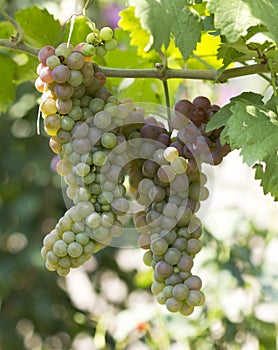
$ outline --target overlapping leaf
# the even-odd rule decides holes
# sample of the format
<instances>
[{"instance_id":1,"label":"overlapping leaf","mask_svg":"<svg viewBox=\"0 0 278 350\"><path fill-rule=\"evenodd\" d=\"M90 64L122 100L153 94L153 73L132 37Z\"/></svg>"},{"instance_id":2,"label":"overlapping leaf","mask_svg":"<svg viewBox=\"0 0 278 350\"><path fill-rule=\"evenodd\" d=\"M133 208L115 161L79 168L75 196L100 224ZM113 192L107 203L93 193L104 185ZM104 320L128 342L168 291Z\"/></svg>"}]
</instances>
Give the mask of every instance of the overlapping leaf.
<instances>
[{"instance_id":1,"label":"overlapping leaf","mask_svg":"<svg viewBox=\"0 0 278 350\"><path fill-rule=\"evenodd\" d=\"M52 45L56 46L61 38L61 27L59 21L54 19L53 15L49 14L49 13L45 8L41 9L36 6L32 6L34 7L29 7L16 12L15 16L16 20L22 28L24 30L25 38L24 38L26 42L39 48L45 45Z\"/></svg>"},{"instance_id":2,"label":"overlapping leaf","mask_svg":"<svg viewBox=\"0 0 278 350\"><path fill-rule=\"evenodd\" d=\"M262 100L262 96L254 93L245 93L232 99L230 104L226 105L221 111L215 114L209 123L207 130L211 130L225 125L222 135L221 141L229 143L232 149L241 149L241 154L245 163L256 168L256 178L260 178L265 193L270 192L273 197L278 201L278 190L277 186L278 182L278 118L276 106L273 99L266 106Z\"/></svg>"},{"instance_id":3,"label":"overlapping leaf","mask_svg":"<svg viewBox=\"0 0 278 350\"><path fill-rule=\"evenodd\" d=\"M176 44L182 54L184 60L187 60L195 48L198 41L200 40L202 27L199 17L191 12L190 8L187 6L183 0L170 1L162 0L130 0L130 4L135 7L135 16L140 19L142 27L150 33L150 38L147 47L152 48L159 52L163 46L167 49L169 45L171 36L173 36Z\"/></svg>"}]
</instances>

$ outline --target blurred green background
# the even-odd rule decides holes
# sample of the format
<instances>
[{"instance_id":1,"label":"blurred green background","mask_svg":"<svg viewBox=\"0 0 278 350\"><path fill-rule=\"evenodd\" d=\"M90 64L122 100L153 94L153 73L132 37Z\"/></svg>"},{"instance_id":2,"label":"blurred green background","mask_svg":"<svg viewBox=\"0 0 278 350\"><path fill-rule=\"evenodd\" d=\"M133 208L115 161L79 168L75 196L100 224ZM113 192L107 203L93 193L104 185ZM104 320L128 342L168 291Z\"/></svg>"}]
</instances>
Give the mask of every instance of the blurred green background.
<instances>
[{"instance_id":1,"label":"blurred green background","mask_svg":"<svg viewBox=\"0 0 278 350\"><path fill-rule=\"evenodd\" d=\"M74 350L115 349L142 350L146 349L199 350L221 349L266 350L278 349L278 270L277 205L269 198L264 198L258 184L250 185L251 177L248 169L243 167L237 154L229 156L214 172L213 201L205 218L204 248L197 259L195 271L203 279L207 304L188 318L169 313L155 303L150 291L152 276L150 270L142 264L142 251L135 249L119 249L108 247L94 256L84 267L74 271L65 279L47 271L40 253L42 239L53 227L65 210L59 177L52 169L53 155L48 146L48 137L36 135L37 100L39 96L31 82L19 86L15 102L0 121L0 350L30 349L35 350L69 349ZM9 13L33 4L46 6L52 13L67 17L74 7L74 1L19 1L6 1ZM94 18L107 25L115 26L119 9L124 6L124 1L96 1L94 5ZM222 87L222 101L238 88L236 83ZM217 94L216 90L196 84L191 87L196 93L207 89L212 94Z\"/></svg>"}]
</instances>

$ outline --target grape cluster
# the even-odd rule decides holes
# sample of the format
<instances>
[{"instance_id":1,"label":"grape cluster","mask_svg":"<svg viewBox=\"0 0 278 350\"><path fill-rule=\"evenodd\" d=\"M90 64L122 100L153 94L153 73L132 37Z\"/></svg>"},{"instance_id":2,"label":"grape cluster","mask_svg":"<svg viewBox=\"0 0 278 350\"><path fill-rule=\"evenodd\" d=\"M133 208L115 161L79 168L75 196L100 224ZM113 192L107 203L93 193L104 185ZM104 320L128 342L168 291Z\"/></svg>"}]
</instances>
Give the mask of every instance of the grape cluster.
<instances>
[{"instance_id":1,"label":"grape cluster","mask_svg":"<svg viewBox=\"0 0 278 350\"><path fill-rule=\"evenodd\" d=\"M179 150L180 154L189 159L198 159L202 162L208 163L214 165L220 164L224 156L226 156L230 151L230 147L228 144L222 145L220 142L220 135L223 127L208 133L206 131L206 126L211 116L215 114L220 108L218 105L211 104L210 100L203 96L198 96L191 102L186 99L179 100L174 107L174 116L171 122L171 127L178 130L176 146Z\"/></svg>"},{"instance_id":2,"label":"grape cluster","mask_svg":"<svg viewBox=\"0 0 278 350\"><path fill-rule=\"evenodd\" d=\"M143 210L137 212L134 216L134 224L139 233L139 244L142 248L147 250L143 259L145 264L152 267L154 271L154 281L151 289L159 303L166 304L166 308L172 312L179 312L184 315L192 314L195 306L203 305L205 299L204 295L200 290L202 284L199 277L192 275L193 260L195 256L202 248L202 244L199 239L202 233L201 223L195 213L198 209L201 201L208 197L208 191L204 186L206 182L206 175L200 171L196 161L193 166L188 164L187 160L179 155L176 148L168 145L171 141L166 130L161 126L149 121L140 128L140 137L136 138L136 144L132 152L138 152L129 169L129 176L130 186L138 203L143 206Z\"/></svg>"},{"instance_id":3,"label":"grape cluster","mask_svg":"<svg viewBox=\"0 0 278 350\"><path fill-rule=\"evenodd\" d=\"M59 156L57 171L63 178L66 185L65 193L71 206L49 234L45 236L41 253L45 260L46 267L62 276L67 275L71 269L81 265L100 249L110 244L114 238L121 235L123 227L136 207L133 217L134 225L139 233L138 245L145 249L144 262L154 270L154 280L151 289L159 303L164 304L169 311L188 315L192 313L195 306L204 304L205 296L200 290L202 283L199 277L192 274L193 260L202 247L200 239L202 232L201 222L196 214L202 201L207 199L208 191L205 186L207 179L201 168L201 162L218 164L229 149L227 145L221 146L219 139L221 129L208 134L204 130L209 117L219 109L203 97L196 98L192 103L184 99L176 103L171 127L178 130L176 137L167 130L163 122L158 121L155 115L148 116L144 108L138 107L129 98L119 101L105 86L106 78L104 74L95 70L92 60L93 55L102 56L117 46L111 28L105 27L89 34L84 42L74 47L64 42L57 47L46 46L41 49L38 56L40 62L37 69L38 77L34 85L42 94L40 109L43 119L45 132L50 136L49 145L53 152ZM132 212L130 197L135 201ZM129 182L127 187L125 179L127 173Z\"/></svg>"}]
</instances>

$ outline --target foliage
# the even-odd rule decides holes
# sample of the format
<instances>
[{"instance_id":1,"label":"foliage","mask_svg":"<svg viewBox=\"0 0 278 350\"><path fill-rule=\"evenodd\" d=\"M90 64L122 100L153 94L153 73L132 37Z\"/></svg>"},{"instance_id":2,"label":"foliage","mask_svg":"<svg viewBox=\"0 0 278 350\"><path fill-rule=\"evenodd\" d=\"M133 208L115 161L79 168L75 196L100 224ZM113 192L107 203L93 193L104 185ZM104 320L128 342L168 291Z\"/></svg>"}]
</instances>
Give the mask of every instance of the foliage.
<instances>
[{"instance_id":1,"label":"foliage","mask_svg":"<svg viewBox=\"0 0 278 350\"><path fill-rule=\"evenodd\" d=\"M42 236L49 231L64 206L59 191L61 184L49 168L51 158L46 139L35 135L35 121L37 113L37 95L33 87L37 60L29 46L39 48L47 44L54 45L68 39L71 23L62 24L44 8L30 6L10 14L9 6L6 11L15 18L17 26L4 16L0 23L0 114L0 143L3 156L0 161L0 210L1 290L0 349L75 349L73 343L76 336L82 332L94 336L97 348L125 349L129 344L145 343L151 349L167 349L172 344L180 344L185 349L225 349L241 349L248 336L258 340L260 349L275 349L275 319L265 320L255 312L262 302L278 300L271 282L278 276L267 275L262 262L254 263L254 247L262 249L264 257L273 239L271 232L263 232L245 221L246 230L229 241L219 241L212 233L206 231L205 256L199 266L211 276L211 283L206 284L207 294L211 295L206 308L188 320L166 314L153 305L149 291L149 272L137 266L125 271L119 261L119 252L111 247L97 255L99 259L80 273L94 288L94 309L76 305L64 282L45 270L39 254ZM222 141L230 143L233 149L240 149L244 162L256 169L255 178L260 179L264 193L269 193L278 200L278 150L277 82L278 4L276 0L212 0L204 1L130 0L129 5L120 12L119 28L115 30L120 49L111 52L102 60L96 62L102 66L118 68L123 72L128 68L153 69L156 63L162 61L166 75L168 68L182 70L194 69L193 78L205 80L209 71L216 84L228 69L230 79L245 74L247 68L254 67L253 73L262 75L272 88L272 98L249 92L236 96L211 119L208 130L224 127ZM163 104L165 99L163 86L158 79L150 79L147 71L145 78L110 78L110 88L121 98L127 97L140 101ZM125 286L127 298L116 301L103 292L103 274L112 275ZM253 300L249 309L242 305L235 316L227 307L224 300L234 290ZM86 16L80 16L75 19L71 41L74 45L85 38L90 29ZM179 79L168 79L171 105L187 83ZM102 325L116 314L118 325L121 319L131 326L126 333L117 332L116 324ZM140 300L143 294L145 302L139 305L140 313L131 300ZM18 32L19 27L25 33L22 42ZM93 13L96 22L102 13ZM233 70L239 63L242 71Z\"/></svg>"}]
</instances>

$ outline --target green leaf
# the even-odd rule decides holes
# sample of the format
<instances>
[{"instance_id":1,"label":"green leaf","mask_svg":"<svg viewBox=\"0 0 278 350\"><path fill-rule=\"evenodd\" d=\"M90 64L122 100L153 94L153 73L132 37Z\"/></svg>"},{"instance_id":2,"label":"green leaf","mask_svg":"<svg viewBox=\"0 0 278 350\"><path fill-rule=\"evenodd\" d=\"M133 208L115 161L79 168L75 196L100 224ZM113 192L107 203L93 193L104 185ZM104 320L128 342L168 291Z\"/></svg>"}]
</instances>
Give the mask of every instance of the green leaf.
<instances>
[{"instance_id":1,"label":"green leaf","mask_svg":"<svg viewBox=\"0 0 278 350\"><path fill-rule=\"evenodd\" d=\"M278 200L278 157L277 152L274 152L267 157L265 158L265 162L259 164L255 164L254 167L256 170L255 175L255 179L261 179L261 185L263 188L264 194L271 193L275 200Z\"/></svg>"},{"instance_id":2,"label":"green leaf","mask_svg":"<svg viewBox=\"0 0 278 350\"><path fill-rule=\"evenodd\" d=\"M130 44L137 47L137 54L143 57L145 57L149 55L147 52L146 48L149 43L150 39L150 35L147 30L142 28L139 18L135 16L135 7L128 7L120 12L119 15L120 13L121 18L119 22L119 26L125 31L129 31L130 33Z\"/></svg>"},{"instance_id":3,"label":"green leaf","mask_svg":"<svg viewBox=\"0 0 278 350\"><path fill-rule=\"evenodd\" d=\"M243 101L249 101L249 103L263 105L262 99L263 97L262 95L253 93L251 92L243 92L242 94L232 98L230 103L222 107L217 113L212 116L207 125L206 130L208 132L210 132L221 127L226 125L229 119L232 115L231 106L232 106L238 102Z\"/></svg>"},{"instance_id":4,"label":"green leaf","mask_svg":"<svg viewBox=\"0 0 278 350\"><path fill-rule=\"evenodd\" d=\"M207 33L203 33L201 39L197 44L196 50L193 51L194 56L190 57L187 62L187 68L190 69L220 69L223 64L222 59L218 59L217 56L218 49L221 41L219 36L214 36Z\"/></svg>"},{"instance_id":5,"label":"green leaf","mask_svg":"<svg viewBox=\"0 0 278 350\"><path fill-rule=\"evenodd\" d=\"M238 40L241 36L245 36L249 27L259 24L260 22L259 18L254 15L251 11L251 3L255 0L208 0L208 10L215 14L215 26L220 29L222 35L225 35L229 42L234 42Z\"/></svg>"},{"instance_id":6,"label":"green leaf","mask_svg":"<svg viewBox=\"0 0 278 350\"><path fill-rule=\"evenodd\" d=\"M252 103L246 101L244 102L238 102L231 107L232 115L227 124L230 143L232 148L242 148L241 153L245 162L249 165L253 164L257 161L262 161L271 153L278 149L278 121L274 121L277 114L270 110L265 110L261 106L252 104Z\"/></svg>"},{"instance_id":7,"label":"green leaf","mask_svg":"<svg viewBox=\"0 0 278 350\"><path fill-rule=\"evenodd\" d=\"M138 19L139 17L143 28L148 31L151 35L150 39L149 46L153 48L157 51L159 51L163 45L167 48L169 44L170 40L171 20L171 16L166 12L166 8L164 6L164 0L160 1L152 0L130 0L131 5L135 6L135 14Z\"/></svg>"},{"instance_id":8,"label":"green leaf","mask_svg":"<svg viewBox=\"0 0 278 350\"><path fill-rule=\"evenodd\" d=\"M0 52L0 74L1 78L0 91L0 113L6 112L11 102L14 100L15 96L16 87L14 83L13 82L14 72L16 67L16 63L14 62L10 56L2 52Z\"/></svg>"},{"instance_id":9,"label":"green leaf","mask_svg":"<svg viewBox=\"0 0 278 350\"><path fill-rule=\"evenodd\" d=\"M19 11L15 13L16 22L17 21L24 31L25 35L24 40L30 44L39 48L46 45L51 45L56 46L61 38L61 27L59 21L54 18L45 8L41 10L38 6L33 6Z\"/></svg>"},{"instance_id":10,"label":"green leaf","mask_svg":"<svg viewBox=\"0 0 278 350\"><path fill-rule=\"evenodd\" d=\"M185 61L186 61L196 47L197 42L200 41L201 35L202 26L199 18L190 11L189 7L185 6L183 0L178 0L174 1L169 1L164 3L167 4L167 11L171 16L171 27L170 25L171 32L174 36L175 44L180 50Z\"/></svg>"},{"instance_id":11,"label":"green leaf","mask_svg":"<svg viewBox=\"0 0 278 350\"><path fill-rule=\"evenodd\" d=\"M167 49L169 45L171 36L173 36L176 45L179 49L183 56L184 60L188 59L195 47L201 36L202 25L198 16L192 13L188 5L185 4L184 0L169 1L163 0L130 0L131 5L135 6L135 14L140 20L143 28L149 32L151 36L147 47L153 48L159 52L163 47Z\"/></svg>"},{"instance_id":12,"label":"green leaf","mask_svg":"<svg viewBox=\"0 0 278 350\"><path fill-rule=\"evenodd\" d=\"M270 193L277 201L278 197L277 189L278 179L278 126L277 103L277 98L273 96L265 106L262 100L263 96L253 93L244 93L230 100L232 101L213 116L208 124L207 131L211 131L216 128L223 126L225 127L221 134L221 143L230 143L231 149L241 149L241 153L244 162L250 166L253 165L256 170L256 178L260 179L265 193Z\"/></svg>"},{"instance_id":13,"label":"green leaf","mask_svg":"<svg viewBox=\"0 0 278 350\"><path fill-rule=\"evenodd\" d=\"M0 38L7 39L9 39L12 34L16 34L15 28L13 26L10 22L5 21L1 21L0 24Z\"/></svg>"},{"instance_id":14,"label":"green leaf","mask_svg":"<svg viewBox=\"0 0 278 350\"><path fill-rule=\"evenodd\" d=\"M82 17L76 17L78 18L74 18L74 25L72 34L70 39L70 43L74 46L75 46L81 42L85 42L86 37L92 30L86 18ZM69 34L70 33L71 21L69 21L66 25L63 40L64 42L68 42Z\"/></svg>"},{"instance_id":15,"label":"green leaf","mask_svg":"<svg viewBox=\"0 0 278 350\"><path fill-rule=\"evenodd\" d=\"M278 20L277 22L278 14L278 4L277 0L251 0L247 1L253 16L261 21L267 27L269 31L272 35L277 45L278 45Z\"/></svg>"}]
</instances>

